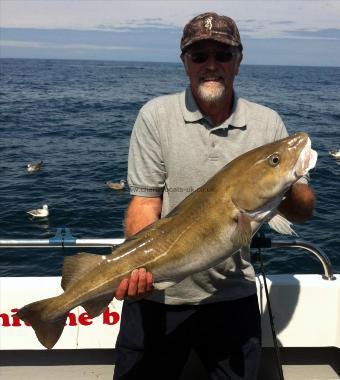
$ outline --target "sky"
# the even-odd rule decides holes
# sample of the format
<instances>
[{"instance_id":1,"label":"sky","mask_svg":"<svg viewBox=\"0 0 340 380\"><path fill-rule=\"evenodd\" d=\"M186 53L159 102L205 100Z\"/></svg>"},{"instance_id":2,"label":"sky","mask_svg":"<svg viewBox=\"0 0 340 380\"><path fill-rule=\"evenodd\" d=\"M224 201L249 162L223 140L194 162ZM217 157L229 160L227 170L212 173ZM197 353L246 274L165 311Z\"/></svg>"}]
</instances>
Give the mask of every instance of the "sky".
<instances>
[{"instance_id":1,"label":"sky","mask_svg":"<svg viewBox=\"0 0 340 380\"><path fill-rule=\"evenodd\" d=\"M179 44L184 25L192 18L200 13L211 11L231 17L235 20L239 28L244 49L244 64L251 64L334 66L340 66L340 0L261 0L227 0L223 1L177 0L139 1L91 0L0 0L0 58L88 59L138 61L179 62Z\"/></svg>"}]
</instances>

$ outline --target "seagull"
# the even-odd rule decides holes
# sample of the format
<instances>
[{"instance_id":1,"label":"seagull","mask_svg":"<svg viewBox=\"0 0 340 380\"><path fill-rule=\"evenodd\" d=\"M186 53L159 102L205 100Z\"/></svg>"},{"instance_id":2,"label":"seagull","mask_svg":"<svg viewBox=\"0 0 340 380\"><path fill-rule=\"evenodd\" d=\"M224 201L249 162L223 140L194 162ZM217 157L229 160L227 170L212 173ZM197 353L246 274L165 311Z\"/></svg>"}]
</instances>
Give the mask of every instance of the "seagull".
<instances>
[{"instance_id":1,"label":"seagull","mask_svg":"<svg viewBox=\"0 0 340 380\"><path fill-rule=\"evenodd\" d=\"M107 181L106 184L110 189L116 190L120 190L124 189L126 181L121 179L119 183L114 183L110 181Z\"/></svg>"},{"instance_id":2,"label":"seagull","mask_svg":"<svg viewBox=\"0 0 340 380\"><path fill-rule=\"evenodd\" d=\"M43 165L43 161L40 161L36 163L28 163L26 167L28 172L31 173L32 173L36 172L40 170L42 165Z\"/></svg>"},{"instance_id":3,"label":"seagull","mask_svg":"<svg viewBox=\"0 0 340 380\"><path fill-rule=\"evenodd\" d=\"M48 216L49 214L48 205L44 204L46 205L43 205L42 209L38 209L28 210L27 213L34 217L36 217L43 218Z\"/></svg>"},{"instance_id":4,"label":"seagull","mask_svg":"<svg viewBox=\"0 0 340 380\"><path fill-rule=\"evenodd\" d=\"M340 149L338 150L333 150L329 151L329 155L333 158L338 160L339 158L340 160Z\"/></svg>"}]
</instances>

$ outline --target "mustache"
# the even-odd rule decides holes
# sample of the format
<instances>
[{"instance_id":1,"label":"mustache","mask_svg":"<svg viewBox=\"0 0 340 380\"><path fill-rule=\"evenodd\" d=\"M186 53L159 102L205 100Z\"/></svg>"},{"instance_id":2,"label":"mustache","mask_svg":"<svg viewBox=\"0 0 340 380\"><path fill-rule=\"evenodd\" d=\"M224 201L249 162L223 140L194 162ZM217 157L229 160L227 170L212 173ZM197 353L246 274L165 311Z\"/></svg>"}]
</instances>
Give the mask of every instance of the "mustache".
<instances>
[{"instance_id":1,"label":"mustache","mask_svg":"<svg viewBox=\"0 0 340 380\"><path fill-rule=\"evenodd\" d=\"M199 81L215 80L221 81L223 80L223 76L218 72L206 72L199 76Z\"/></svg>"}]
</instances>

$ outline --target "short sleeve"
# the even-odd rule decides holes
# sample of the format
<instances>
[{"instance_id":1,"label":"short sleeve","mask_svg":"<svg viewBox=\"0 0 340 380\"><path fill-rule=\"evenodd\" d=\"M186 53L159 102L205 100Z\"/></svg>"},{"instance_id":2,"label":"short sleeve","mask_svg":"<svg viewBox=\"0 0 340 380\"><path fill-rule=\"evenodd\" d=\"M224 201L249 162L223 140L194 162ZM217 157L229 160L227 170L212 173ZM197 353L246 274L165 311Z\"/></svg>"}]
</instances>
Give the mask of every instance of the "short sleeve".
<instances>
[{"instance_id":1,"label":"short sleeve","mask_svg":"<svg viewBox=\"0 0 340 380\"><path fill-rule=\"evenodd\" d=\"M281 117L275 111L275 117L276 115L275 122L275 126L274 131L275 135L274 139L275 141L286 137L288 136L288 133L286 128L283 122Z\"/></svg>"},{"instance_id":2,"label":"short sleeve","mask_svg":"<svg viewBox=\"0 0 340 380\"><path fill-rule=\"evenodd\" d=\"M128 162L128 182L130 189L130 194L146 197L155 197L160 196L163 192L165 184L166 174L161 143L157 129L157 119L151 112L143 107L139 113L133 128L130 142Z\"/></svg>"}]
</instances>

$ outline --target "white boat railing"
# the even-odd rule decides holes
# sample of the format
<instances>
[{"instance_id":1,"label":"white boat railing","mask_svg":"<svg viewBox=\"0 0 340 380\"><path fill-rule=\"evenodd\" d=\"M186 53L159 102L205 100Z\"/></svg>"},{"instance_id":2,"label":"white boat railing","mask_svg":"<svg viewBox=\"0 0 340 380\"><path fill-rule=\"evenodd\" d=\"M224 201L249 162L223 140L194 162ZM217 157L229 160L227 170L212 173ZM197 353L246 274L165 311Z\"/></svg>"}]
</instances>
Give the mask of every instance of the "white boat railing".
<instances>
[{"instance_id":1,"label":"white boat railing","mask_svg":"<svg viewBox=\"0 0 340 380\"><path fill-rule=\"evenodd\" d=\"M273 240L265 236L262 231L254 236L252 241L251 248L259 248L257 249L266 248L300 248L306 250L311 253L321 262L323 269L324 273L322 278L326 280L336 280L331 262L327 255L323 250L308 242L303 240Z\"/></svg>"},{"instance_id":2,"label":"white boat railing","mask_svg":"<svg viewBox=\"0 0 340 380\"><path fill-rule=\"evenodd\" d=\"M89 247L113 247L124 242L124 238L91 238L79 239L72 236L70 228L58 228L55 236L48 239L0 239L0 248L56 248ZM328 280L335 280L336 278L333 271L332 265L327 255L321 249L310 243L302 240L273 240L260 233L253 238L251 248L302 248L313 254L321 263L323 268L323 279Z\"/></svg>"},{"instance_id":3,"label":"white boat railing","mask_svg":"<svg viewBox=\"0 0 340 380\"><path fill-rule=\"evenodd\" d=\"M285 247L290 248L301 248L306 250L314 255L321 263L323 267L324 273L323 278L326 280L336 280L336 277L334 275L332 265L327 255L319 248L317 248L313 245L305 241L301 240L294 240L286 241L272 240L272 248L281 248Z\"/></svg>"},{"instance_id":4,"label":"white boat railing","mask_svg":"<svg viewBox=\"0 0 340 380\"><path fill-rule=\"evenodd\" d=\"M56 248L89 247L112 247L119 244L123 243L125 239L121 238L87 238L79 239L71 235L71 230L68 228L58 228L55 236L48 239L0 239L0 248Z\"/></svg>"}]
</instances>

